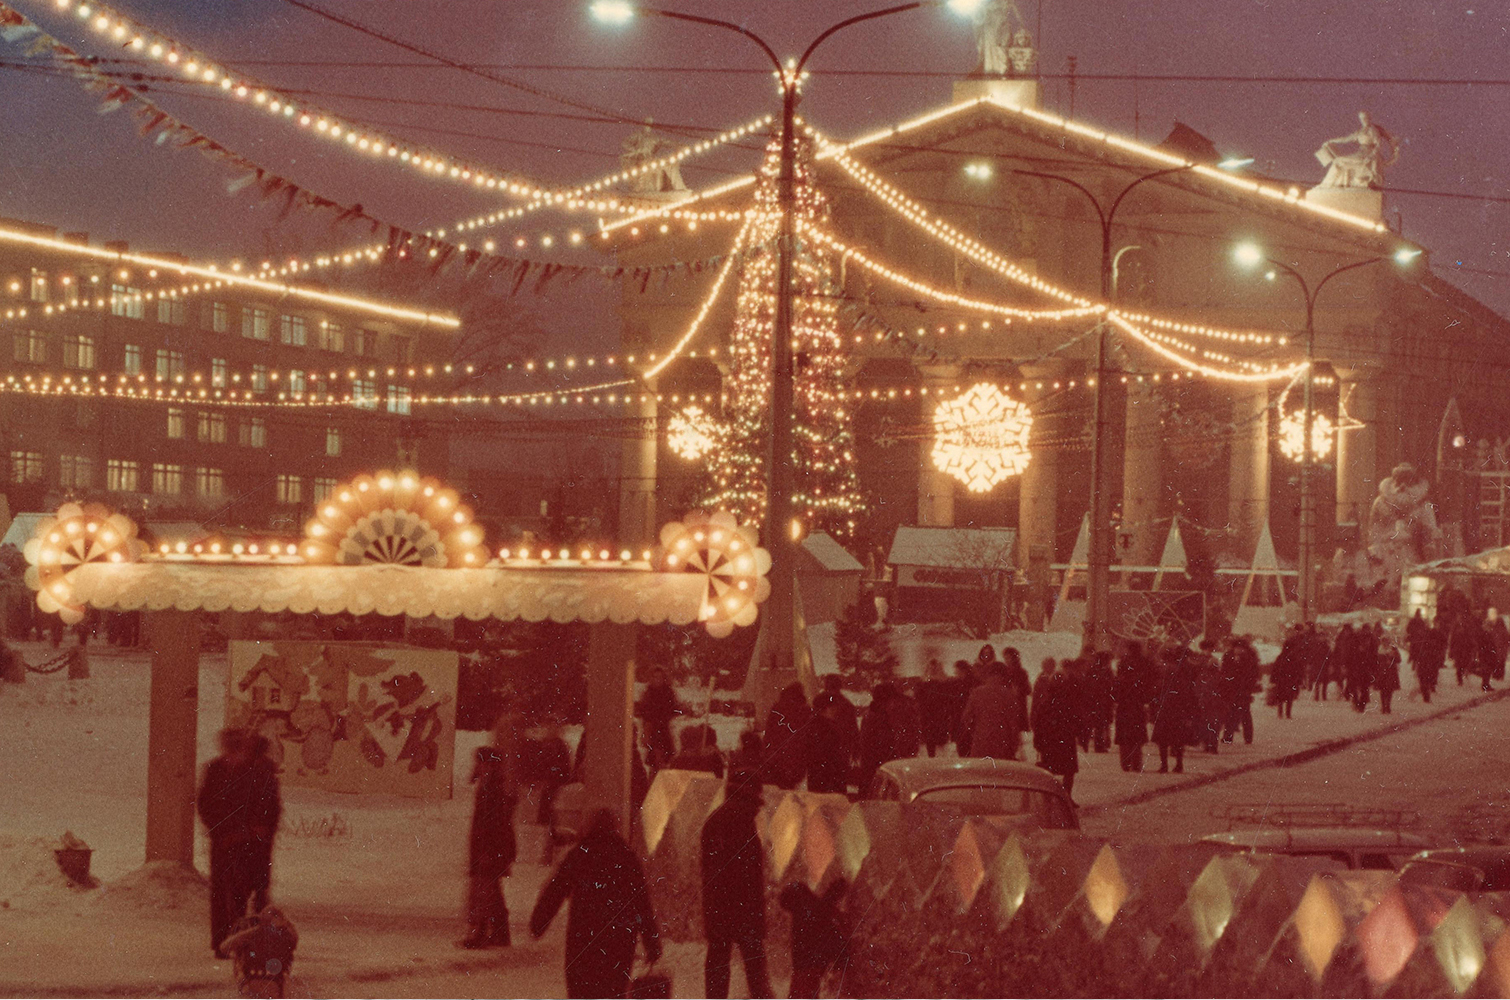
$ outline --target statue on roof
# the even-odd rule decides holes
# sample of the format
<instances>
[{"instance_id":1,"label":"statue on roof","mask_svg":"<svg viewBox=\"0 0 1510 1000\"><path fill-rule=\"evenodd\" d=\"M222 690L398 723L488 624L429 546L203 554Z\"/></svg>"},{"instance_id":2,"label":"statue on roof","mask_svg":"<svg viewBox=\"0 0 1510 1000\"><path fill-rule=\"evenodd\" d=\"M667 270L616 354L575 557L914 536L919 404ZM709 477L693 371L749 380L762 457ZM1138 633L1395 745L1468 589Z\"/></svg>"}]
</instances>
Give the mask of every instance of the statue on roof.
<instances>
[{"instance_id":1,"label":"statue on roof","mask_svg":"<svg viewBox=\"0 0 1510 1000\"><path fill-rule=\"evenodd\" d=\"M976 28L978 49L981 57L980 73L989 76L1009 76L1018 77L1032 75L1036 67L1036 54L1031 33L1026 30L1026 22L1014 0L986 0L979 11Z\"/></svg>"},{"instance_id":2,"label":"statue on roof","mask_svg":"<svg viewBox=\"0 0 1510 1000\"><path fill-rule=\"evenodd\" d=\"M1350 135L1326 141L1315 154L1319 162L1328 169L1318 188L1356 188L1381 189L1383 185L1383 171L1397 161L1399 154L1399 142L1393 135L1372 121L1367 111L1360 111L1358 115L1360 124L1358 129ZM1354 151L1343 153L1339 149L1350 144L1355 147Z\"/></svg>"},{"instance_id":3,"label":"statue on roof","mask_svg":"<svg viewBox=\"0 0 1510 1000\"><path fill-rule=\"evenodd\" d=\"M620 162L621 170L627 173L638 171L628 178L631 190L637 193L659 193L684 191L688 188L681 176L678 162L665 163L646 169L647 165L667 155L673 144L653 133L653 122L648 121L644 126L624 139L621 148Z\"/></svg>"}]
</instances>

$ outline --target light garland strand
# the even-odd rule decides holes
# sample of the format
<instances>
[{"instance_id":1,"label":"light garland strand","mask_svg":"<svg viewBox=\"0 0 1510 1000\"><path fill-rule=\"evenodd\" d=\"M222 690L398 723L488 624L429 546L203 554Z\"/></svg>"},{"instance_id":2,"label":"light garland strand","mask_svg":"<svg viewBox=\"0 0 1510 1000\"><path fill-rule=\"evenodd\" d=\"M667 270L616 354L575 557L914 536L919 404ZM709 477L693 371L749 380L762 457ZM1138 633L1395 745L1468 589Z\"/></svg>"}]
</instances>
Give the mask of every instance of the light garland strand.
<instances>
[{"instance_id":1,"label":"light garland strand","mask_svg":"<svg viewBox=\"0 0 1510 1000\"><path fill-rule=\"evenodd\" d=\"M481 166L462 158L395 138L378 129L321 108L305 100L246 76L97 0L15 0L53 11L62 18L71 12L77 20L128 51L182 71L186 79L218 86L223 93L268 112L273 118L303 132L329 138L339 146L367 159L389 160L428 177L529 198L547 196L549 188L516 174Z\"/></svg>"}]
</instances>

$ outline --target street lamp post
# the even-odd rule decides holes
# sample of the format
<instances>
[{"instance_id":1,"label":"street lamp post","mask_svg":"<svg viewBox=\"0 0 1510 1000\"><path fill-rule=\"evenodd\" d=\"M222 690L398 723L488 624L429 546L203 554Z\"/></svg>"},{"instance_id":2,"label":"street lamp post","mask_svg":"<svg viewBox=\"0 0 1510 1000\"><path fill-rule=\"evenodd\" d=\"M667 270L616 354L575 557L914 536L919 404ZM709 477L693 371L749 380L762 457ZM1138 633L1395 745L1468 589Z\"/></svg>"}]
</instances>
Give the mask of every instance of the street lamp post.
<instances>
[{"instance_id":1,"label":"street lamp post","mask_svg":"<svg viewBox=\"0 0 1510 1000\"><path fill-rule=\"evenodd\" d=\"M961 14L972 13L979 0L920 0L867 12L839 21L816 36L799 58L785 65L762 37L734 22L630 3L625 0L596 0L591 9L600 20L624 24L636 14L645 14L732 31L753 42L773 65L780 82L782 101L778 187L778 206L781 214L777 244L777 298L772 341L771 457L769 462L765 544L772 556L771 591L762 616L764 635L762 662L751 667L765 671L761 676L778 688L795 674L795 570L797 543L794 530L792 449L793 445L794 376L792 333L793 301L792 278L795 243L795 192L796 116L803 70L811 56L831 36L852 25L925 7L947 6Z\"/></svg>"},{"instance_id":2,"label":"street lamp post","mask_svg":"<svg viewBox=\"0 0 1510 1000\"><path fill-rule=\"evenodd\" d=\"M1315 414L1314 402L1315 334L1314 314L1317 298L1329 281L1343 273L1389 260L1403 266L1410 263L1422 253L1419 249L1405 247L1388 256L1379 256L1341 266L1324 275L1313 288L1296 268L1268 257L1254 244L1241 244L1234 253L1239 263L1249 266L1266 263L1275 269L1267 276L1272 279L1278 271L1285 273L1298 284L1305 304L1305 374L1303 392L1303 410L1300 483L1300 518L1298 548L1298 583L1301 623L1306 624L1312 620L1313 595L1314 495L1312 482L1315 450L1312 439Z\"/></svg>"},{"instance_id":3,"label":"street lamp post","mask_svg":"<svg viewBox=\"0 0 1510 1000\"><path fill-rule=\"evenodd\" d=\"M1106 641L1112 548L1110 491L1107 487L1109 390L1106 377L1110 329L1104 317L1098 323L1093 404L1091 474L1085 636L1088 645L1099 650ZM1065 176L1023 169L1012 169L1013 174L1036 177L1067 184L1085 196L1097 213L1101 234L1100 299L1108 308L1113 305L1115 256L1112 250L1113 226L1116 214L1127 195L1144 182L1194 169L1196 164L1190 163L1152 172L1136 178L1122 188L1106 209L1098 197L1081 183ZM1252 160L1223 160L1219 166L1230 169L1246 165Z\"/></svg>"}]
</instances>

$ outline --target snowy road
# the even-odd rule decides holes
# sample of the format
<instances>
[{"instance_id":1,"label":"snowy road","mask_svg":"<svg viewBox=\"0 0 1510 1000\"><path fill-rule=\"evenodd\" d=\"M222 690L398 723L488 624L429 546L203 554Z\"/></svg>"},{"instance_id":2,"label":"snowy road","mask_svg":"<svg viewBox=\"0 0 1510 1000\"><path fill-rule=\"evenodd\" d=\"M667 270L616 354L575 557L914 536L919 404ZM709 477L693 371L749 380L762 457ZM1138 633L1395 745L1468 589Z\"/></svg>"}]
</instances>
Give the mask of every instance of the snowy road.
<instances>
[{"instance_id":1,"label":"snowy road","mask_svg":"<svg viewBox=\"0 0 1510 1000\"><path fill-rule=\"evenodd\" d=\"M145 829L147 669L145 657L97 655L89 682L34 676L21 686L0 685L0 789L0 995L232 995L229 968L209 957L203 886L150 879L139 872ZM292 788L285 794L288 817L315 830L321 819L341 814L342 836L283 836L277 846L274 893L301 929L295 968L307 994L325 996L561 996L562 919L540 942L529 941L522 924L546 874L528 830L507 894L514 917L516 947L503 952L458 951L469 796L461 784L448 802L352 797ZM1216 757L1192 749L1183 775L1124 774L1114 753L1084 755L1076 790L1087 835L1174 843L1222 828L1211 813L1227 803L1341 803L1418 810L1426 831L1445 839L1469 830L1505 829L1510 765L1510 699L1482 695L1444 680L1440 699L1429 707L1402 695L1393 716L1355 713L1341 702L1297 702L1294 719L1282 721L1256 703L1257 738L1253 746L1224 745ZM49 851L65 828L89 841L105 891L83 894L66 888ZM222 714L225 658L206 657L200 673L200 757L209 759ZM682 995L700 993L702 948L677 943L664 961ZM462 733L456 757L464 766L479 736ZM1306 763L1280 768L1275 759L1320 753ZM31 662L46 660L51 650L24 647ZM208 867L203 842L198 864Z\"/></svg>"}]
</instances>

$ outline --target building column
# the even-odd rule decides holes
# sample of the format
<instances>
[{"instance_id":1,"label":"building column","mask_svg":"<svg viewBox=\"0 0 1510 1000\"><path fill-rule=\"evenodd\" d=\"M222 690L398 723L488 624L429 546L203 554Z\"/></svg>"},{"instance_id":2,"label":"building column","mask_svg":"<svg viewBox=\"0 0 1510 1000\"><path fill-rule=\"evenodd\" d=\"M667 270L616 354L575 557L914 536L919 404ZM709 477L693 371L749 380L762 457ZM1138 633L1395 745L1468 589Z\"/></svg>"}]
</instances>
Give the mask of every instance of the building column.
<instances>
[{"instance_id":1,"label":"building column","mask_svg":"<svg viewBox=\"0 0 1510 1000\"><path fill-rule=\"evenodd\" d=\"M1123 486L1121 531L1124 537L1117 540L1114 561L1134 565L1153 565L1159 557L1165 533L1158 522L1163 485L1162 464L1163 452L1162 407L1156 386L1150 382L1133 382L1130 375L1127 389L1123 464ZM1124 538L1131 538L1124 548Z\"/></svg>"},{"instance_id":2,"label":"building column","mask_svg":"<svg viewBox=\"0 0 1510 1000\"><path fill-rule=\"evenodd\" d=\"M1246 559L1251 558L1263 525L1268 521L1270 496L1269 389L1261 386L1247 389L1236 388L1231 410L1234 433L1230 444L1228 501L1228 524L1236 533L1236 555Z\"/></svg>"},{"instance_id":3,"label":"building column","mask_svg":"<svg viewBox=\"0 0 1510 1000\"><path fill-rule=\"evenodd\" d=\"M937 470L932 459L932 435L921 441L919 459L917 526L954 527L954 492L957 484L954 477ZM956 365L919 365L918 369L927 392L924 407L924 424L931 430L933 409L943 400L950 397L957 383L961 368Z\"/></svg>"},{"instance_id":4,"label":"building column","mask_svg":"<svg viewBox=\"0 0 1510 1000\"><path fill-rule=\"evenodd\" d=\"M619 539L622 544L634 547L653 545L658 541L659 523L656 503L659 427L655 383L648 379L641 391L641 399L627 407L636 419L638 434L627 437L623 442L620 469Z\"/></svg>"},{"instance_id":5,"label":"building column","mask_svg":"<svg viewBox=\"0 0 1510 1000\"><path fill-rule=\"evenodd\" d=\"M1056 559L1060 451L1044 447L1041 442L1057 436L1063 421L1048 412L1054 406L1046 401L1059 394L1053 386L1068 377L1069 363L1056 359L1022 367L1021 372L1028 386L1024 397L1034 415L1031 440L1032 456L1020 479L1017 551L1017 565L1027 578L1029 593L1026 616L1028 628L1041 629L1051 583L1049 567Z\"/></svg>"},{"instance_id":6,"label":"building column","mask_svg":"<svg viewBox=\"0 0 1510 1000\"><path fill-rule=\"evenodd\" d=\"M146 861L169 860L193 867L196 795L199 628L197 613L172 610L144 612L146 633L152 651L149 714Z\"/></svg>"},{"instance_id":7,"label":"building column","mask_svg":"<svg viewBox=\"0 0 1510 1000\"><path fill-rule=\"evenodd\" d=\"M1339 419L1350 426L1340 429L1337 435L1336 476L1336 524L1356 523L1360 531L1360 542L1366 544L1368 515L1382 478L1389 475L1390 469L1379 469L1376 428L1377 388L1368 379L1368 373L1359 371L1349 374L1341 386L1339 414L1352 419Z\"/></svg>"},{"instance_id":8,"label":"building column","mask_svg":"<svg viewBox=\"0 0 1510 1000\"><path fill-rule=\"evenodd\" d=\"M618 817L620 831L633 843L630 775L634 749L633 705L634 697L634 657L636 625L605 621L590 625L587 688L587 714L583 738L587 740L583 768L586 802L589 809L608 808Z\"/></svg>"}]
</instances>

